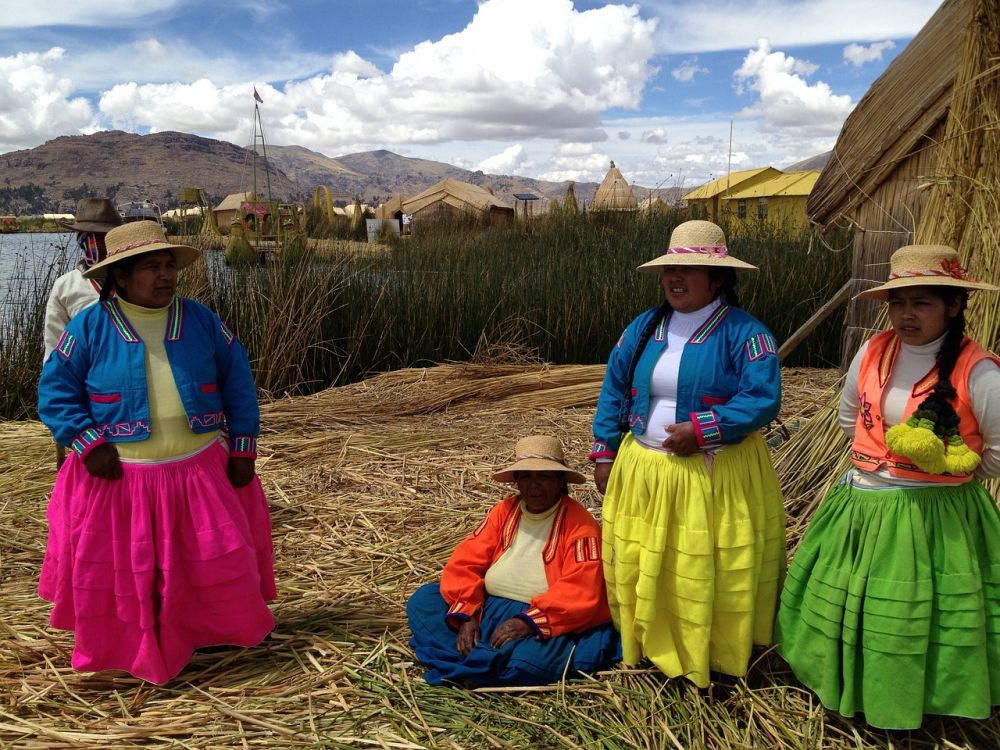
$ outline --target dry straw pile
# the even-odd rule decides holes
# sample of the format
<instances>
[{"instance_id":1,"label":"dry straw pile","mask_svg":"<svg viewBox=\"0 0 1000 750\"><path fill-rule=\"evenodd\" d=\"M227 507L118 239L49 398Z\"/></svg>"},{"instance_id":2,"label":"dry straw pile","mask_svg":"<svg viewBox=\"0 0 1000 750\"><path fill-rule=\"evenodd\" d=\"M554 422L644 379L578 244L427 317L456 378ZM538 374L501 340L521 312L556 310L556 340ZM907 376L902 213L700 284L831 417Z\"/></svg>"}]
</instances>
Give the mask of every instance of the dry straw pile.
<instances>
[{"instance_id":1,"label":"dry straw pile","mask_svg":"<svg viewBox=\"0 0 1000 750\"><path fill-rule=\"evenodd\" d=\"M198 655L177 679L160 689L120 673L79 674L69 669L70 636L47 627L48 606L34 594L46 533L44 508L53 477L50 441L42 425L27 422L0 424L0 549L2 553L0 600L0 746L23 748L129 747L224 748L469 748L557 748L886 747L896 740L857 723L826 716L772 653L760 654L747 681L730 681L701 693L648 669L623 669L543 689L475 692L427 687L406 643L404 600L421 583L435 579L452 548L506 490L489 479L495 467L508 461L516 437L539 431L561 435L576 467L582 469L602 366L447 365L425 370L403 370L311 396L266 405L260 471L271 503L279 587L276 631L261 647ZM786 371L783 421L794 428L829 400L832 371ZM997 723L931 720L912 747L931 747L933 736L949 738L952 748L997 746ZM599 514L599 496L589 487L577 495Z\"/></svg>"}]
</instances>

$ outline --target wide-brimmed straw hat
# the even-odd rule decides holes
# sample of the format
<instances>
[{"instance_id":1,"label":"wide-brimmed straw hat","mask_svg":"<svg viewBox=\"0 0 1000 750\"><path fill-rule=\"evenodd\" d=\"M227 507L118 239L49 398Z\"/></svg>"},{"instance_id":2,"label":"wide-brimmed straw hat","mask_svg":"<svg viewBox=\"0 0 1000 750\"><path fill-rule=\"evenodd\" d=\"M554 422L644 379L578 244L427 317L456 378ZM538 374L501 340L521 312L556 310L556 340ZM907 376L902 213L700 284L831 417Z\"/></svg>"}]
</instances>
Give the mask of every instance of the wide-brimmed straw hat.
<instances>
[{"instance_id":1,"label":"wide-brimmed straw hat","mask_svg":"<svg viewBox=\"0 0 1000 750\"><path fill-rule=\"evenodd\" d=\"M515 482L515 471L557 471L565 473L566 482L579 483L586 483L585 476L567 467L562 445L558 438L551 436L538 435L521 438L515 445L515 463L494 474L493 479L500 482Z\"/></svg>"},{"instance_id":2,"label":"wide-brimmed straw hat","mask_svg":"<svg viewBox=\"0 0 1000 750\"><path fill-rule=\"evenodd\" d=\"M108 268L116 262L139 255L162 250L172 250L178 270L188 266L200 256L200 252L193 247L169 243L162 228L157 222L147 220L126 223L109 231L105 238L105 243L107 250L106 258L100 262L95 264L82 274L87 278L103 278L107 273Z\"/></svg>"},{"instance_id":3,"label":"wide-brimmed straw hat","mask_svg":"<svg viewBox=\"0 0 1000 750\"><path fill-rule=\"evenodd\" d=\"M679 225L673 230L666 250L656 258L639 266L638 270L648 272L661 272L663 266L692 266L727 267L739 270L757 270L756 266L740 260L728 254L725 235L722 229L712 222L701 220L690 220Z\"/></svg>"},{"instance_id":4,"label":"wide-brimmed straw hat","mask_svg":"<svg viewBox=\"0 0 1000 750\"><path fill-rule=\"evenodd\" d=\"M900 248L893 253L890 259L890 271L888 279L885 283L856 295L855 299L874 299L887 300L889 290L905 287L918 286L939 286L960 287L969 290L1000 290L1000 287L988 283L975 281L968 278L964 269L960 264L957 251L947 245L909 245Z\"/></svg>"},{"instance_id":5,"label":"wide-brimmed straw hat","mask_svg":"<svg viewBox=\"0 0 1000 750\"><path fill-rule=\"evenodd\" d=\"M81 232L88 232L105 233L122 224L121 215L110 199L102 198L83 198L78 203L72 222L64 221L56 222L67 228Z\"/></svg>"}]
</instances>

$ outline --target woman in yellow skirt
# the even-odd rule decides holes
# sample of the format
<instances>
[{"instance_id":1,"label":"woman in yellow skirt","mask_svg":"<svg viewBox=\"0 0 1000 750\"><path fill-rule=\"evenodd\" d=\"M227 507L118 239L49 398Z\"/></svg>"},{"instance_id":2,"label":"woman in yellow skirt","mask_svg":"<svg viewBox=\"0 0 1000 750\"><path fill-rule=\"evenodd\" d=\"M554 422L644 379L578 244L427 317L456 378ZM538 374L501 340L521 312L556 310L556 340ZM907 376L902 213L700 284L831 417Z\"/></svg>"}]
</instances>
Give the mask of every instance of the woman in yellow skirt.
<instances>
[{"instance_id":1,"label":"woman in yellow skirt","mask_svg":"<svg viewBox=\"0 0 1000 750\"><path fill-rule=\"evenodd\" d=\"M746 673L753 645L769 644L785 560L783 503L777 478L758 429L777 416L780 402L780 371L775 341L768 329L738 306L735 271L756 268L729 255L723 231L710 221L687 221L673 230L667 251L638 269L661 274L665 302L639 315L629 324L610 355L593 425L595 481L604 498L603 556L613 622L621 632L624 662L635 663L646 657L669 677L684 676L699 687L708 687L711 671L740 677Z\"/></svg>"}]
</instances>

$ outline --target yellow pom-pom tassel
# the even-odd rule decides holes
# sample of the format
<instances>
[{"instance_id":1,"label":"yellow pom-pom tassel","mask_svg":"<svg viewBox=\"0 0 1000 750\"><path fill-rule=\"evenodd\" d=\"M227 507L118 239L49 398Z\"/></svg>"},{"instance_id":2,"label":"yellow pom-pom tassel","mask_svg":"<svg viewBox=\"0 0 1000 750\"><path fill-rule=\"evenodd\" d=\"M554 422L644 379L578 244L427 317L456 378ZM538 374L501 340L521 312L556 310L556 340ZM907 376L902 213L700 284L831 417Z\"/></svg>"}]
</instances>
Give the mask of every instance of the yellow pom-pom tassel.
<instances>
[{"instance_id":1,"label":"yellow pom-pom tassel","mask_svg":"<svg viewBox=\"0 0 1000 750\"><path fill-rule=\"evenodd\" d=\"M982 458L965 444L960 435L952 435L949 439L945 457L946 470L952 474L970 474L977 468Z\"/></svg>"},{"instance_id":2,"label":"yellow pom-pom tassel","mask_svg":"<svg viewBox=\"0 0 1000 750\"><path fill-rule=\"evenodd\" d=\"M906 423L895 425L886 432L886 441L888 446L894 453L909 458L919 468L926 473L941 474L948 470L945 461L945 449L944 442L930 429L921 423L930 421L925 419L915 420L911 419ZM911 421L917 421L921 426L910 426Z\"/></svg>"}]
</instances>

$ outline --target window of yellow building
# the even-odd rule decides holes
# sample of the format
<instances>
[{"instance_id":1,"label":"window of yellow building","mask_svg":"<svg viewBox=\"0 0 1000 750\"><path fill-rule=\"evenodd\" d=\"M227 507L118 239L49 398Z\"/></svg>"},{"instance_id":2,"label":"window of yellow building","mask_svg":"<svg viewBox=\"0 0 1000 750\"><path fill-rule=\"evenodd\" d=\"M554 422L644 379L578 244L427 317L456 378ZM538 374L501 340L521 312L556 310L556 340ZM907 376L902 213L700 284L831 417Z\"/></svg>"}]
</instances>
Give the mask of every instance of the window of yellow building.
<instances>
[{"instance_id":1,"label":"window of yellow building","mask_svg":"<svg viewBox=\"0 0 1000 750\"><path fill-rule=\"evenodd\" d=\"M757 216L759 220L763 221L767 219L767 198L759 198L757 204Z\"/></svg>"},{"instance_id":2,"label":"window of yellow building","mask_svg":"<svg viewBox=\"0 0 1000 750\"><path fill-rule=\"evenodd\" d=\"M741 220L746 219L747 211L747 201L744 199L742 199L737 201L737 217Z\"/></svg>"}]
</instances>

